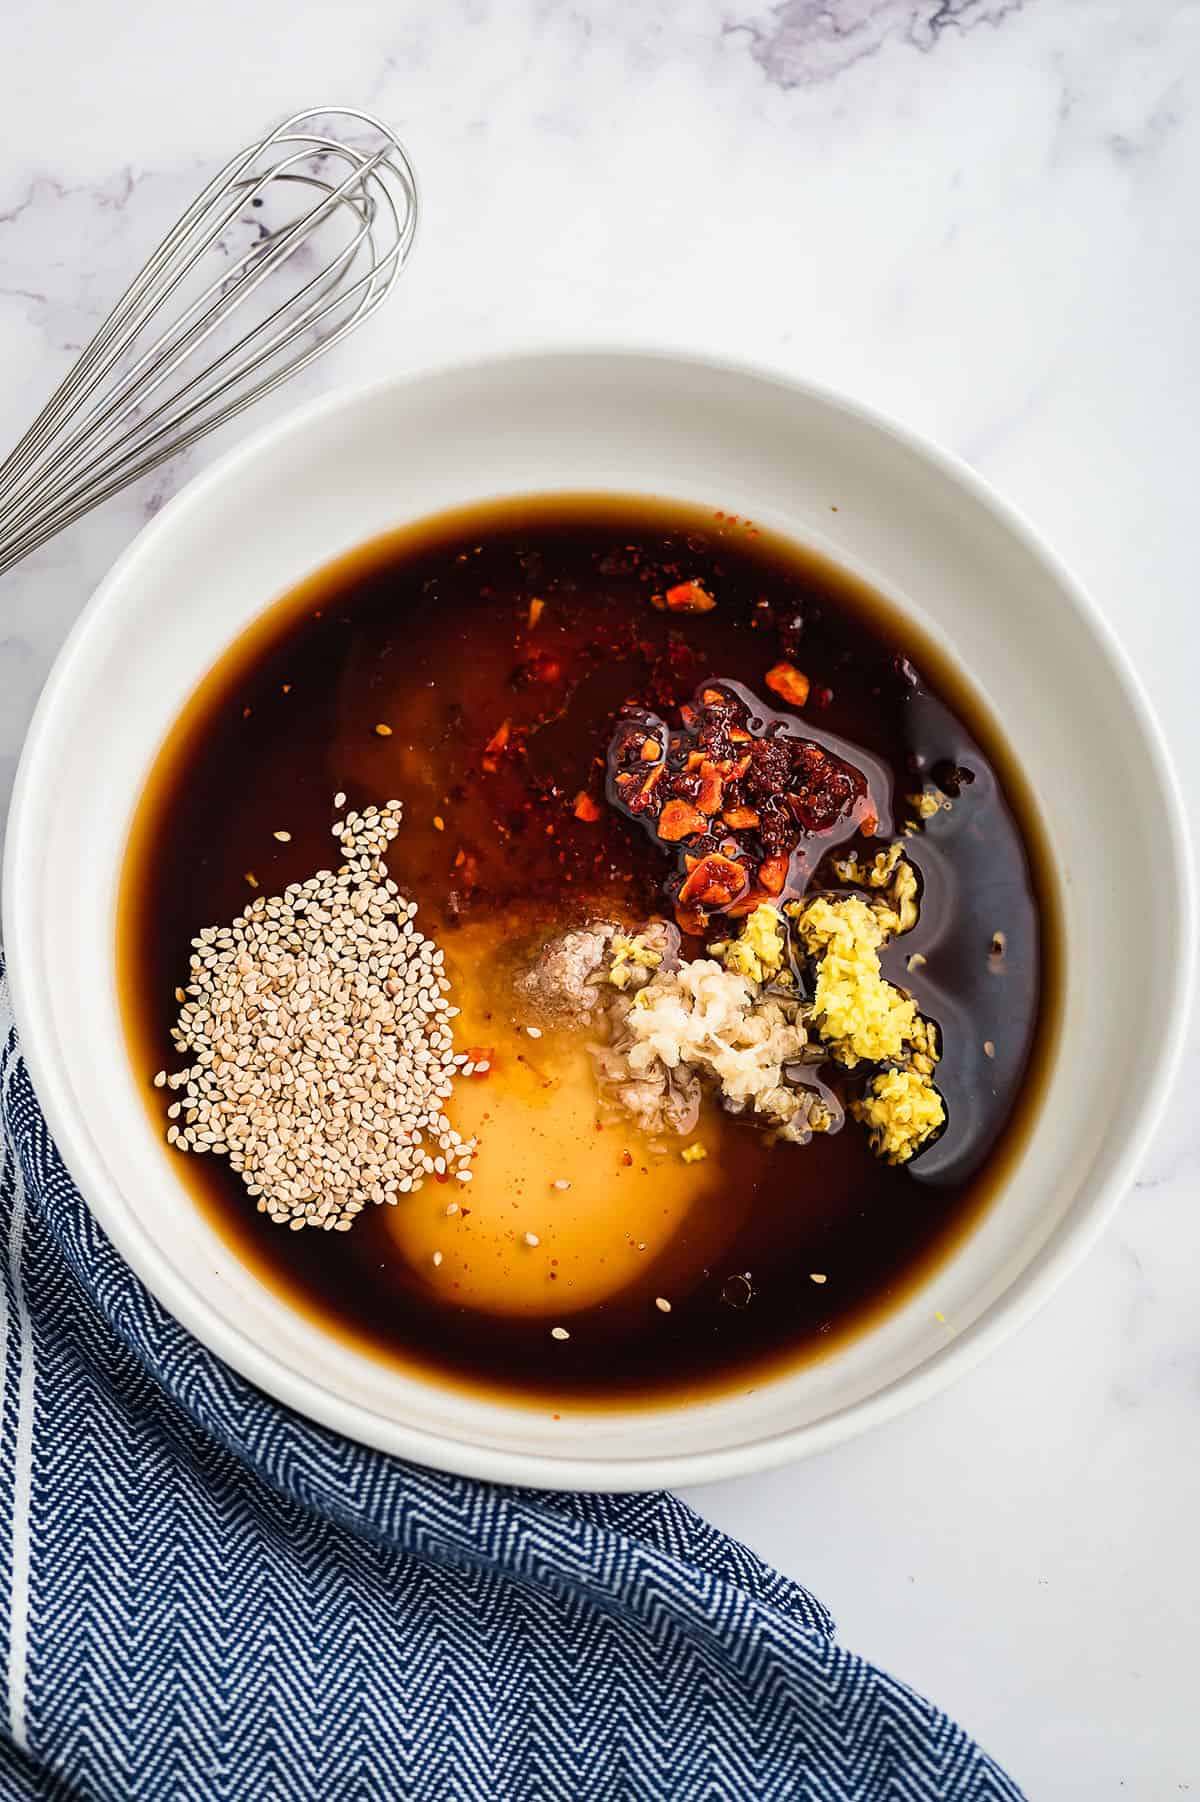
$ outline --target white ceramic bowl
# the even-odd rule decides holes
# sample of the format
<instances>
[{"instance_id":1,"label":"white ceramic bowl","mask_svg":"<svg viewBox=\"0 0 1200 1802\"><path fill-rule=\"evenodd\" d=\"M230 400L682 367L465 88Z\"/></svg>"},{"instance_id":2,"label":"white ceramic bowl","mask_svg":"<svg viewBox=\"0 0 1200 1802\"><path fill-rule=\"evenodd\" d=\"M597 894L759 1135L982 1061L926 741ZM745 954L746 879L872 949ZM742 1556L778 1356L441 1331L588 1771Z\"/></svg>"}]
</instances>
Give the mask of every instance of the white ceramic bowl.
<instances>
[{"instance_id":1,"label":"white ceramic bowl","mask_svg":"<svg viewBox=\"0 0 1200 1802\"><path fill-rule=\"evenodd\" d=\"M254 438L191 485L138 536L89 604L49 680L25 748L12 815L5 878L6 941L18 1023L38 1092L69 1168L108 1235L161 1301L206 1344L265 1390L345 1434L426 1463L499 1480L566 1488L641 1488L741 1473L826 1447L936 1390L1029 1316L1096 1236L1128 1185L1154 1125L1178 1049L1191 958L1188 865L1179 809L1156 730L1134 678L1100 618L1057 559L970 471L856 404L765 373L668 356L597 352L522 357L444 369L327 400ZM258 611L328 559L405 520L475 499L552 489L640 491L723 505L830 553L892 595L969 671L1015 747L1038 797L1060 882L1067 951L1060 1047L1037 1120L1018 1163L982 1221L924 1290L827 1360L707 1404L552 1419L548 1408L505 1407L404 1376L346 1348L289 1310L238 1261L190 1200L152 1128L125 1055L113 971L115 896L124 843L139 790L168 727L200 677Z\"/></svg>"}]
</instances>

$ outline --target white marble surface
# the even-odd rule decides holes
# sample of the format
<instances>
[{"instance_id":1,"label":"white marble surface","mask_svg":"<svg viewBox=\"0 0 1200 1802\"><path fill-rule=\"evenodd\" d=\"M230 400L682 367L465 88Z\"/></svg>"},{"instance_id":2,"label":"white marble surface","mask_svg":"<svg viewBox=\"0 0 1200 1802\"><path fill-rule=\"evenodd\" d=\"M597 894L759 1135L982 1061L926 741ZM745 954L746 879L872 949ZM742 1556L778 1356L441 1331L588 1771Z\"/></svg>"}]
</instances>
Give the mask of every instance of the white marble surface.
<instances>
[{"instance_id":1,"label":"white marble surface","mask_svg":"<svg viewBox=\"0 0 1200 1802\"><path fill-rule=\"evenodd\" d=\"M964 455L1022 506L1088 582L1139 664L1193 800L1200 767L1195 565L1200 266L1200 8L1175 0L624 0L298 0L285 12L260 0L65 1L9 20L0 164L0 440L17 435L163 225L220 158L289 110L334 99L371 106L401 127L423 178L426 232L400 298L299 385L309 392L443 356L519 343L605 338L742 352L821 377L896 413ZM696 1505L821 1593L846 1638L954 1711L1038 1798L1163 1798L1200 1787L1196 1693L1197 1521L1200 1516L1200 1125L1180 1096L1115 1228L1033 1326L945 1397L862 1442L788 1472L697 1493ZM57 647L97 578L155 504L237 435L237 427L46 547L0 586L0 789L6 795L28 717Z\"/></svg>"}]
</instances>

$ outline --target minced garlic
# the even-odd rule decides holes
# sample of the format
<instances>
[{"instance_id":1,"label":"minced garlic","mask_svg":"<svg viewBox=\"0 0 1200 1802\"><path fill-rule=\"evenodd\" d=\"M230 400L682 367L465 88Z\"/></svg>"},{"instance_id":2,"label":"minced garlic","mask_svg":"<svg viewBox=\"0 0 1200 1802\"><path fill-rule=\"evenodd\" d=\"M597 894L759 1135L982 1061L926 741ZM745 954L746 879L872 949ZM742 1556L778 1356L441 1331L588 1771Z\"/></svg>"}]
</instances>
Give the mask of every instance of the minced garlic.
<instances>
[{"instance_id":1,"label":"minced garlic","mask_svg":"<svg viewBox=\"0 0 1200 1802\"><path fill-rule=\"evenodd\" d=\"M795 1075L796 1067L813 1061L799 997L778 995L710 958L698 958L671 968L664 963L636 993L614 997L609 1009L609 1042L591 1049L604 1092L630 1112L648 1132L675 1131L683 1135L694 1131L704 1082L716 1089L724 1106L733 1113L752 1112L785 1139L804 1143L814 1129L808 1124L811 1112L819 1112L822 1130L831 1130L842 1115ZM692 1148L690 1161L703 1155L703 1148Z\"/></svg>"},{"instance_id":2,"label":"minced garlic","mask_svg":"<svg viewBox=\"0 0 1200 1802\"><path fill-rule=\"evenodd\" d=\"M927 1077L914 1068L886 1070L874 1077L860 1100L851 1104L851 1114L869 1128L872 1150L891 1164L905 1163L943 1124L946 1116L942 1097Z\"/></svg>"},{"instance_id":3,"label":"minced garlic","mask_svg":"<svg viewBox=\"0 0 1200 1802\"><path fill-rule=\"evenodd\" d=\"M757 905L744 921L740 935L735 939L710 946L711 953L719 957L726 970L744 976L752 982L762 983L779 972L783 963L785 944L784 926L779 913L771 904L764 902Z\"/></svg>"}]
</instances>

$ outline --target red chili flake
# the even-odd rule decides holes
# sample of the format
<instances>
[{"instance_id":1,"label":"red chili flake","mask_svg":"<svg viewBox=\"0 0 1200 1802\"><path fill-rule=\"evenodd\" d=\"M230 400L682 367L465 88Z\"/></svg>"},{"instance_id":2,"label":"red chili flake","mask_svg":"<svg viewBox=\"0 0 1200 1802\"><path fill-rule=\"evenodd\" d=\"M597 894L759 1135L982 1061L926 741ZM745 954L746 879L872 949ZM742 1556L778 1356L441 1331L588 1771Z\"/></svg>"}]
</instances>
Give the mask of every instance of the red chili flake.
<instances>
[{"instance_id":1,"label":"red chili flake","mask_svg":"<svg viewBox=\"0 0 1200 1802\"><path fill-rule=\"evenodd\" d=\"M631 1152L624 1150L621 1155L621 1162L623 1166L630 1167L633 1163L633 1157Z\"/></svg>"},{"instance_id":2,"label":"red chili flake","mask_svg":"<svg viewBox=\"0 0 1200 1802\"><path fill-rule=\"evenodd\" d=\"M727 856L716 854L701 859L687 877L679 893L679 901L686 907L688 903L695 902L719 909L726 907L740 896L748 884L749 878L744 867Z\"/></svg>"},{"instance_id":3,"label":"red chili flake","mask_svg":"<svg viewBox=\"0 0 1200 1802\"><path fill-rule=\"evenodd\" d=\"M742 918L751 913L763 902L773 899L762 887L753 884L739 899L729 905L724 911L727 916L732 919Z\"/></svg>"},{"instance_id":4,"label":"red chili flake","mask_svg":"<svg viewBox=\"0 0 1200 1802\"><path fill-rule=\"evenodd\" d=\"M686 933L701 933L714 909L741 915L762 900L787 893L792 855L806 836L822 834L871 810L864 774L814 738L801 736L785 715L776 713L737 683L709 679L679 711L682 727L673 730L644 706L628 706L619 719L608 750L609 793L616 806L635 818L641 816L660 843L677 845L678 868L667 889L675 897L677 922ZM642 748L653 739L664 753L645 776Z\"/></svg>"},{"instance_id":5,"label":"red chili flake","mask_svg":"<svg viewBox=\"0 0 1200 1802\"><path fill-rule=\"evenodd\" d=\"M715 609L716 601L699 580L689 580L668 588L664 594L651 595L651 604L659 610L681 613L703 613Z\"/></svg>"},{"instance_id":6,"label":"red chili flake","mask_svg":"<svg viewBox=\"0 0 1200 1802\"><path fill-rule=\"evenodd\" d=\"M681 932L690 936L699 936L703 934L709 922L709 912L701 906L677 904L675 908L675 918Z\"/></svg>"},{"instance_id":7,"label":"red chili flake","mask_svg":"<svg viewBox=\"0 0 1200 1802\"><path fill-rule=\"evenodd\" d=\"M705 817L698 808L680 799L673 799L666 802L659 817L657 830L658 836L668 842L676 842L705 830Z\"/></svg>"},{"instance_id":8,"label":"red chili flake","mask_svg":"<svg viewBox=\"0 0 1200 1802\"><path fill-rule=\"evenodd\" d=\"M787 879L789 860L786 856L776 855L764 860L759 867L759 882L768 895L775 897L781 894Z\"/></svg>"},{"instance_id":9,"label":"red chili flake","mask_svg":"<svg viewBox=\"0 0 1200 1802\"><path fill-rule=\"evenodd\" d=\"M544 600L537 598L532 598L529 604L527 620L527 627L531 630L537 626L545 606Z\"/></svg>"},{"instance_id":10,"label":"red chili flake","mask_svg":"<svg viewBox=\"0 0 1200 1802\"><path fill-rule=\"evenodd\" d=\"M632 812L637 813L645 811L650 805L665 772L665 765L660 763L650 769L641 782L637 793L629 799L628 804Z\"/></svg>"},{"instance_id":11,"label":"red chili flake","mask_svg":"<svg viewBox=\"0 0 1200 1802\"><path fill-rule=\"evenodd\" d=\"M809 678L792 663L780 660L767 672L765 678L766 685L792 706L802 707L807 702L810 690Z\"/></svg>"},{"instance_id":12,"label":"red chili flake","mask_svg":"<svg viewBox=\"0 0 1200 1802\"><path fill-rule=\"evenodd\" d=\"M511 734L511 721L506 718L492 735L485 747L483 758L483 768L490 773L494 773L498 768L498 759L508 745Z\"/></svg>"},{"instance_id":13,"label":"red chili flake","mask_svg":"<svg viewBox=\"0 0 1200 1802\"><path fill-rule=\"evenodd\" d=\"M702 814L712 816L720 810L722 804L724 784L721 775L713 774L701 774L701 781L695 797L695 805Z\"/></svg>"},{"instance_id":14,"label":"red chili flake","mask_svg":"<svg viewBox=\"0 0 1200 1802\"><path fill-rule=\"evenodd\" d=\"M559 658L547 650L541 650L534 653L517 666L510 679L514 688L521 689L534 684L551 684L560 681L562 676L562 666Z\"/></svg>"},{"instance_id":15,"label":"red chili flake","mask_svg":"<svg viewBox=\"0 0 1200 1802\"><path fill-rule=\"evenodd\" d=\"M582 789L576 796L573 807L574 816L584 822L593 823L599 820L601 816L601 810L598 804Z\"/></svg>"}]
</instances>

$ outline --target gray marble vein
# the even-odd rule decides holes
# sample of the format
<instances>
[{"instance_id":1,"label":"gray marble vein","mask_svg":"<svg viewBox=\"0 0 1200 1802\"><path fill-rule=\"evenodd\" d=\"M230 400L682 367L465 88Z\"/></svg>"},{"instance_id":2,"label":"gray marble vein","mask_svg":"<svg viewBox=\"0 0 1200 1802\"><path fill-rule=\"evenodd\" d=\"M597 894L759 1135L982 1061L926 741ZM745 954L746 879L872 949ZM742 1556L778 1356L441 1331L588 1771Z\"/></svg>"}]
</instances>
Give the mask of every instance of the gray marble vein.
<instances>
[{"instance_id":1,"label":"gray marble vein","mask_svg":"<svg viewBox=\"0 0 1200 1802\"><path fill-rule=\"evenodd\" d=\"M853 65L875 55L890 41L903 43L924 54L935 49L946 31L969 32L981 25L999 26L1007 17L1022 10L1026 0L919 0L845 0L834 6L818 0L783 0L762 23L735 24L731 29L748 33L753 57L770 83L786 90L831 81Z\"/></svg>"}]
</instances>

